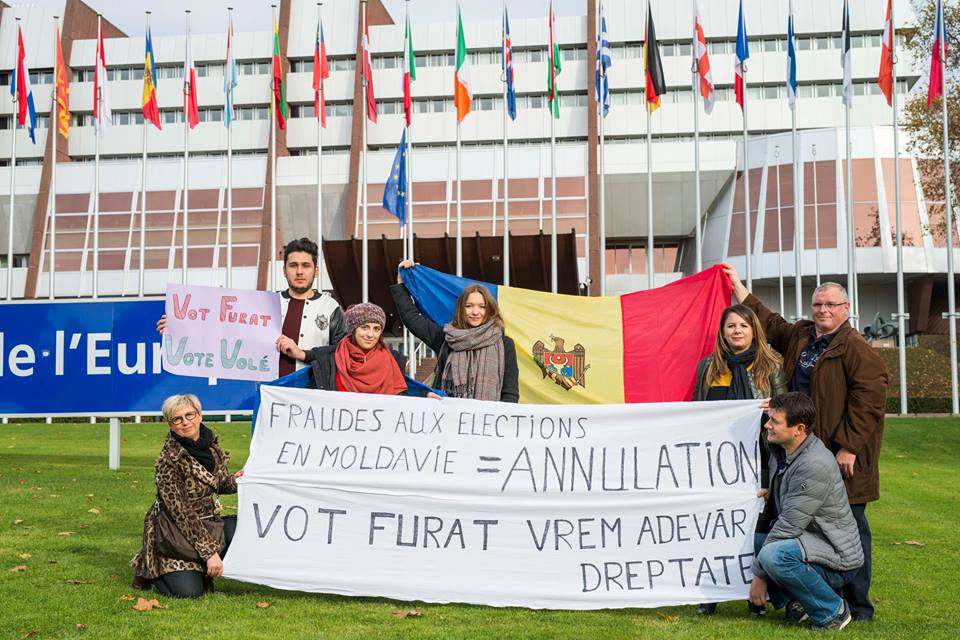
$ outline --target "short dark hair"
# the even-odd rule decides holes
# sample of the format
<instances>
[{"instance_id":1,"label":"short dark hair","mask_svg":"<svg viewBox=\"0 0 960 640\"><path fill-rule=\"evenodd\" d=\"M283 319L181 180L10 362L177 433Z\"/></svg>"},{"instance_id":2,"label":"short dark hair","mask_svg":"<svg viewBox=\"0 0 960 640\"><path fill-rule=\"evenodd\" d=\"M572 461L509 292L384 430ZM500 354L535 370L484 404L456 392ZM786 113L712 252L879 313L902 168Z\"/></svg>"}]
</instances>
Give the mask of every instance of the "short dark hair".
<instances>
[{"instance_id":1,"label":"short dark hair","mask_svg":"<svg viewBox=\"0 0 960 640\"><path fill-rule=\"evenodd\" d=\"M807 433L812 433L816 417L816 408L811 398L806 394L799 392L788 392L772 397L769 402L769 409L783 411L787 425L792 427L803 424Z\"/></svg>"},{"instance_id":2,"label":"short dark hair","mask_svg":"<svg viewBox=\"0 0 960 640\"><path fill-rule=\"evenodd\" d=\"M318 244L306 237L302 237L291 241L285 246L283 255L284 265L292 252L304 252L310 254L316 266L318 262Z\"/></svg>"}]
</instances>

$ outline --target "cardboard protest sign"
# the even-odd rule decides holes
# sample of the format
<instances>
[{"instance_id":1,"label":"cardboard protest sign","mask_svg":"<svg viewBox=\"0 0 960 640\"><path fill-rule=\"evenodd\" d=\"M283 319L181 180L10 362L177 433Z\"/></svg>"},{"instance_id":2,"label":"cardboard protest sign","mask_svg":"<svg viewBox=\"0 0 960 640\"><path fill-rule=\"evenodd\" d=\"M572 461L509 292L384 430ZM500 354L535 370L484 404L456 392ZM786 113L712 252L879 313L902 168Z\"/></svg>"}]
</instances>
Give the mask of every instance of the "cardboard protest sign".
<instances>
[{"instance_id":1,"label":"cardboard protest sign","mask_svg":"<svg viewBox=\"0 0 960 640\"><path fill-rule=\"evenodd\" d=\"M263 386L256 430L240 487L238 528L225 562L225 576L278 588L410 600L569 609L648 607L744 599L749 589L760 480L759 409L757 401L608 405L515 405L467 400L376 396Z\"/></svg>"},{"instance_id":2,"label":"cardboard protest sign","mask_svg":"<svg viewBox=\"0 0 960 640\"><path fill-rule=\"evenodd\" d=\"M166 319L162 348L162 361L164 370L177 375L227 379L265 381L278 378L279 360L275 344L282 331L282 323L279 297L277 293L190 285L171 284L167 286L165 307Z\"/></svg>"}]
</instances>

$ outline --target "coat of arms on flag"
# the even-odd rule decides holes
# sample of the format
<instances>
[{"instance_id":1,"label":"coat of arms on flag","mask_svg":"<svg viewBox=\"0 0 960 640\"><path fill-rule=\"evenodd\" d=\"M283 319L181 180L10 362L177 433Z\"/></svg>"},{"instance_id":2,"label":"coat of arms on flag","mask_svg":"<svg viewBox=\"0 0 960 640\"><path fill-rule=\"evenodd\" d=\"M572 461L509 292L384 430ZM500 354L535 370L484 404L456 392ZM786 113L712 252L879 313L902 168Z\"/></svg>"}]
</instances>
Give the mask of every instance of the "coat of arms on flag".
<instances>
[{"instance_id":1,"label":"coat of arms on flag","mask_svg":"<svg viewBox=\"0 0 960 640\"><path fill-rule=\"evenodd\" d=\"M549 351L542 340L538 340L533 347L532 354L535 362L541 370L544 379L549 378L565 390L569 390L575 386L580 386L586 388L585 379L585 373L589 366L585 362L585 348L579 343L575 345L572 351L565 351L565 338L550 335L550 340L554 342L554 348Z\"/></svg>"}]
</instances>

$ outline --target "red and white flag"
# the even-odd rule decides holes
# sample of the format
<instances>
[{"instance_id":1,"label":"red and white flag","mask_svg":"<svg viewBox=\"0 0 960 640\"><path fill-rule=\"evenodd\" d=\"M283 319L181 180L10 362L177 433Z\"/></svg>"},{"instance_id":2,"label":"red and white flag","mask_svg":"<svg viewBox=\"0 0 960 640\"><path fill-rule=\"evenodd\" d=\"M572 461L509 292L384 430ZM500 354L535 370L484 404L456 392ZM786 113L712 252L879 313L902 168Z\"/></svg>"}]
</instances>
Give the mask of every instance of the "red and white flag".
<instances>
[{"instance_id":1,"label":"red and white flag","mask_svg":"<svg viewBox=\"0 0 960 640\"><path fill-rule=\"evenodd\" d=\"M696 37L693 48L694 63L699 77L699 91L703 99L704 109L707 114L711 114L715 100L715 93L705 36L701 18L697 7L695 14L695 29Z\"/></svg>"},{"instance_id":2,"label":"red and white flag","mask_svg":"<svg viewBox=\"0 0 960 640\"><path fill-rule=\"evenodd\" d=\"M373 81L370 42L367 16L365 13L364 17L363 52L363 71L366 84L366 97L365 95L367 117L373 122L377 123L377 112Z\"/></svg>"},{"instance_id":3,"label":"red and white flag","mask_svg":"<svg viewBox=\"0 0 960 640\"><path fill-rule=\"evenodd\" d=\"M893 28L891 22L891 10L892 0L888 0L888 4L882 39L882 47L879 73L877 82L887 101L888 105L892 106L893 77Z\"/></svg>"},{"instance_id":4,"label":"red and white flag","mask_svg":"<svg viewBox=\"0 0 960 640\"><path fill-rule=\"evenodd\" d=\"M93 112L96 128L112 125L112 113L108 98L108 86L102 29L98 29L98 39L94 77L94 89Z\"/></svg>"},{"instance_id":5,"label":"red and white flag","mask_svg":"<svg viewBox=\"0 0 960 640\"><path fill-rule=\"evenodd\" d=\"M184 85L183 104L184 116L191 130L199 123L199 118L197 96L197 89L196 70L193 62L190 41L190 36L188 32L186 40L186 55L184 63L183 74Z\"/></svg>"}]
</instances>

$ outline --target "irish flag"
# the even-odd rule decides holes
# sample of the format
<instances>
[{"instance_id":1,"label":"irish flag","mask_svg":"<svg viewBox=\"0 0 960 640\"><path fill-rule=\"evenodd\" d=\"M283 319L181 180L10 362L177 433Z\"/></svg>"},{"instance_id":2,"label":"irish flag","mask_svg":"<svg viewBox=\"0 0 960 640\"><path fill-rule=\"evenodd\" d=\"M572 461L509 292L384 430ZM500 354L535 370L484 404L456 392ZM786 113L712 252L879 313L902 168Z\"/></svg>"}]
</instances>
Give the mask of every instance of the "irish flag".
<instances>
[{"instance_id":1,"label":"irish flag","mask_svg":"<svg viewBox=\"0 0 960 640\"><path fill-rule=\"evenodd\" d=\"M570 403L579 404L689 401L692 397L697 361L713 351L722 311L731 301L731 286L720 265L659 288L613 297L583 297L548 293L481 282L498 301L505 321L506 334L515 341L520 377L520 403ZM438 323L450 322L458 293L473 281L419 266L401 272L403 281L423 314Z\"/></svg>"},{"instance_id":2,"label":"irish flag","mask_svg":"<svg viewBox=\"0 0 960 640\"><path fill-rule=\"evenodd\" d=\"M467 52L459 3L457 9L458 21L456 58L456 68L454 82L454 101L457 111L458 125L471 110L472 90L470 75L470 66L467 57Z\"/></svg>"}]
</instances>

